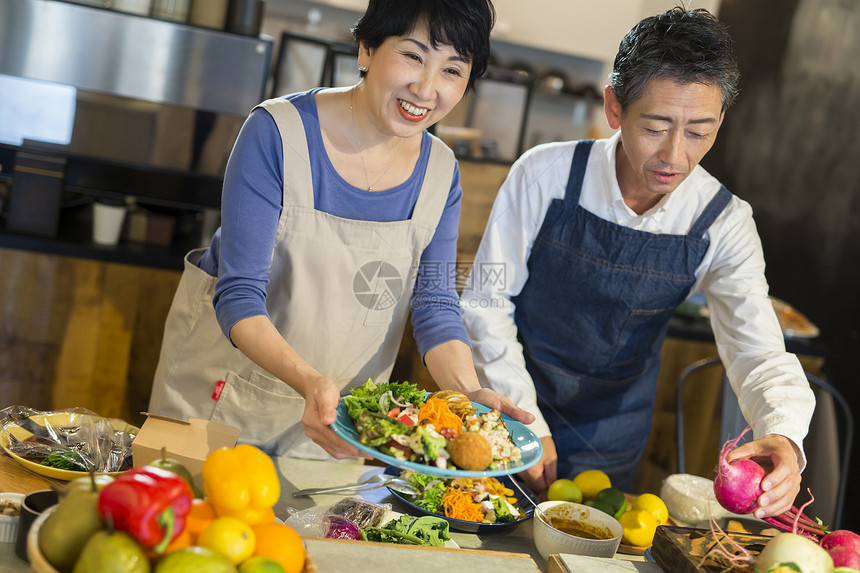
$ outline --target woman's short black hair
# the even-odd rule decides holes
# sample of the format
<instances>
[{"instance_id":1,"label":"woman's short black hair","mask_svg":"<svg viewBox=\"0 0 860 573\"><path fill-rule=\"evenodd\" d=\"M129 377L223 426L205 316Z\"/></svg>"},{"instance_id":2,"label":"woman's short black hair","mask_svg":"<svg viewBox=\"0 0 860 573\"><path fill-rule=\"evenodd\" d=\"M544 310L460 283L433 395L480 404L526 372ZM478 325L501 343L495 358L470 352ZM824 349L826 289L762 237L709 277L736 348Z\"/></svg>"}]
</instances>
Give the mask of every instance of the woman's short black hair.
<instances>
[{"instance_id":1,"label":"woman's short black hair","mask_svg":"<svg viewBox=\"0 0 860 573\"><path fill-rule=\"evenodd\" d=\"M687 10L680 7L676 7L661 14L644 19L631 29L622 40L614 62L610 85L622 109L637 100L643 93L649 81L656 78L667 78L683 83L697 83L715 86L721 91L723 112L733 104L738 90L739 73L732 40L725 26L715 17L704 9Z\"/></svg>"},{"instance_id":2,"label":"woman's short black hair","mask_svg":"<svg viewBox=\"0 0 860 573\"><path fill-rule=\"evenodd\" d=\"M473 87L475 80L486 71L490 50L490 35L495 19L495 11L491 0L370 0L367 10L351 29L355 40L370 49L378 48L388 37L408 35L420 23L427 21L432 46L449 45L472 66L467 89Z\"/></svg>"}]
</instances>

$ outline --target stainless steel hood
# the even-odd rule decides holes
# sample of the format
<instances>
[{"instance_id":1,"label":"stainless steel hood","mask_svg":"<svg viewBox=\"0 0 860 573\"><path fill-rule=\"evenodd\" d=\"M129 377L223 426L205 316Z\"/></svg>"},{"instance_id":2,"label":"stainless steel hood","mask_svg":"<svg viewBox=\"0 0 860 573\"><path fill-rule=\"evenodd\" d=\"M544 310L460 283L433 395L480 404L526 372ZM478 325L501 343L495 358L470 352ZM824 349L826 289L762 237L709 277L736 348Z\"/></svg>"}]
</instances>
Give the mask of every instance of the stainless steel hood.
<instances>
[{"instance_id":1,"label":"stainless steel hood","mask_svg":"<svg viewBox=\"0 0 860 573\"><path fill-rule=\"evenodd\" d=\"M15 76L70 85L82 89L139 99L245 116L264 96L272 54L272 39L254 38L54 0L1 0L0 5L0 73Z\"/></svg>"}]
</instances>

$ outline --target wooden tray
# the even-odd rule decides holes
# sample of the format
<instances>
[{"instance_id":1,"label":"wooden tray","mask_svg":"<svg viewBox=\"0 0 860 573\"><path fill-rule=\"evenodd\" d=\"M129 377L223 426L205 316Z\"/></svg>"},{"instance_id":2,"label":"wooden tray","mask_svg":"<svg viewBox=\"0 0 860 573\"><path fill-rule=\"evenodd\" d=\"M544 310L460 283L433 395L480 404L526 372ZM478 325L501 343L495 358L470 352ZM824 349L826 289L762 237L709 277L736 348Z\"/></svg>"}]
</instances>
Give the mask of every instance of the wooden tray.
<instances>
[{"instance_id":1,"label":"wooden tray","mask_svg":"<svg viewBox=\"0 0 860 573\"><path fill-rule=\"evenodd\" d=\"M651 551L651 555L664 571L670 571L674 573L691 573L703 571L707 573L722 573L730 564L726 559L709 552L715 545L715 537L709 530L665 525L657 528ZM742 533L727 533L729 537L748 551L754 556L758 555L771 536ZM735 573L753 573L752 565L745 567L735 564L731 569ZM707 558L703 560L707 553Z\"/></svg>"}]
</instances>

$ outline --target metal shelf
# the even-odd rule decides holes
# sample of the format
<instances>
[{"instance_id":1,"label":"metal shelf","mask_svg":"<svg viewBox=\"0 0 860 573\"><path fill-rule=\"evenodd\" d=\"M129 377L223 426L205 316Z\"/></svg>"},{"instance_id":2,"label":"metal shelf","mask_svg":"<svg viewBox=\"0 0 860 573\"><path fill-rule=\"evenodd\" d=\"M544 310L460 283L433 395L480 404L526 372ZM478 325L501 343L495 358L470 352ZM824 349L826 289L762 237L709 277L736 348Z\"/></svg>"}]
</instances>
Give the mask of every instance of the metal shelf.
<instances>
[{"instance_id":1,"label":"metal shelf","mask_svg":"<svg viewBox=\"0 0 860 573\"><path fill-rule=\"evenodd\" d=\"M274 42L268 37L255 38L104 9L51 0L3 0L0 6L0 74L64 84L87 90L160 103L180 105L198 109L244 116L264 98Z\"/></svg>"}]
</instances>

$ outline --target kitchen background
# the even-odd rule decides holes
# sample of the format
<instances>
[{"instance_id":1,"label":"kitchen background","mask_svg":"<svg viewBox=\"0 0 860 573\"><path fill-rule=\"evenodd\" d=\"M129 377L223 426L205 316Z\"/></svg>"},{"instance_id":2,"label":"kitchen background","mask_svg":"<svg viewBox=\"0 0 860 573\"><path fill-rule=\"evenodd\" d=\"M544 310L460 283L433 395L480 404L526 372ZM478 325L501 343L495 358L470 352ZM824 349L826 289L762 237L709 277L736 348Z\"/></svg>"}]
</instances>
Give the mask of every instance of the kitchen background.
<instances>
[{"instance_id":1,"label":"kitchen background","mask_svg":"<svg viewBox=\"0 0 860 573\"><path fill-rule=\"evenodd\" d=\"M0 392L0 405L21 404L43 409L80 406L138 423L147 403L164 321L186 250L205 243L217 225L221 178L232 143L249 109L261 99L322 84L345 85L357 79L349 28L364 8L366 0L170 0L79 0L3 0L0 4ZM702 164L754 207L765 250L772 293L796 306L822 329L803 365L831 380L856 407L860 401L854 378L860 364L858 325L858 166L847 158L856 147L857 76L849 62L857 51L860 5L842 0L715 0L683 3L717 12L735 35L742 69L742 93L726 120L716 146ZM490 72L436 131L460 156L464 191L460 259L467 264L478 243L494 196L510 164L522 150L545 141L608 135L602 111L602 89L620 38L638 19L673 6L673 0L494 0L498 13ZM642 464L641 487L652 487L675 468L673 389L681 369L695 359L715 353L711 343L683 338L667 340L653 435ZM93 203L126 206L125 224L115 245L93 242ZM700 417L699 472L708 476L719 437L710 415ZM397 370L399 376L432 385L406 335ZM842 525L857 529L858 494L849 491ZM860 453L855 445L851 476L860 476Z\"/></svg>"}]
</instances>

